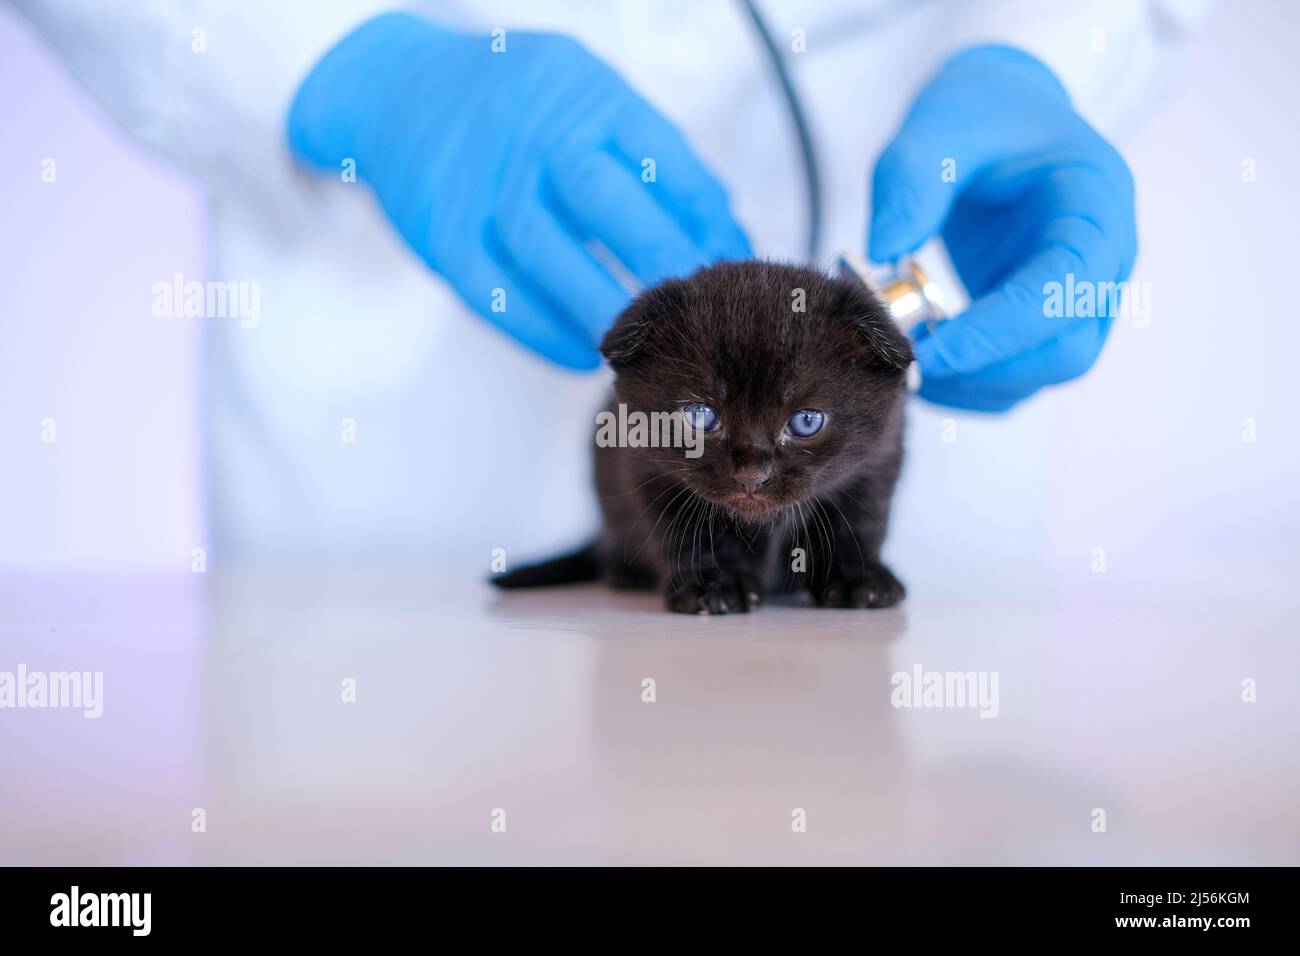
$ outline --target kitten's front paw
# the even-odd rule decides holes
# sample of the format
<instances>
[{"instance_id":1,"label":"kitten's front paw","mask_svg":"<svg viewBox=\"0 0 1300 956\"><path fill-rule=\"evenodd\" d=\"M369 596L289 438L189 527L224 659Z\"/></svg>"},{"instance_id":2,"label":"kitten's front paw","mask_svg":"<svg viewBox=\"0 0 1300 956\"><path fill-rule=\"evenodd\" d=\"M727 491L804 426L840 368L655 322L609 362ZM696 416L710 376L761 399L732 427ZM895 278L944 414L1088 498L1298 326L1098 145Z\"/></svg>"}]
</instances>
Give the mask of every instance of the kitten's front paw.
<instances>
[{"instance_id":1,"label":"kitten's front paw","mask_svg":"<svg viewBox=\"0 0 1300 956\"><path fill-rule=\"evenodd\" d=\"M666 595L666 605L668 610L678 613L713 615L733 613L746 613L757 608L763 599L759 578L743 572L719 577L695 579L674 579Z\"/></svg>"},{"instance_id":2,"label":"kitten's front paw","mask_svg":"<svg viewBox=\"0 0 1300 956\"><path fill-rule=\"evenodd\" d=\"M867 566L865 570L856 568L846 573L838 569L832 570L827 579L813 586L811 590L815 600L821 607L846 608L887 608L899 603L905 595L905 587L884 564L876 563Z\"/></svg>"}]
</instances>

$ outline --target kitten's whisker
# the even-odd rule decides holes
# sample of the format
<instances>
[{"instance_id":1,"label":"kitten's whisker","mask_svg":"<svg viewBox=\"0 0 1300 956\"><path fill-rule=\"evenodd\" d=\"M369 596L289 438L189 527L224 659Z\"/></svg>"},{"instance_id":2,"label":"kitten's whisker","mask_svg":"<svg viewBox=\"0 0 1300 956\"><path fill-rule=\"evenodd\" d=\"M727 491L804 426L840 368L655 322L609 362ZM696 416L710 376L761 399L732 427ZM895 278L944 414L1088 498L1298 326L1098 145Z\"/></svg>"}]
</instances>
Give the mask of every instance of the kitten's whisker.
<instances>
[{"instance_id":1,"label":"kitten's whisker","mask_svg":"<svg viewBox=\"0 0 1300 956\"><path fill-rule=\"evenodd\" d=\"M600 500L610 500L619 497L623 497L634 493L653 481L683 472L691 470L691 465L658 473L657 473L631 489L627 491L600 497Z\"/></svg>"},{"instance_id":2,"label":"kitten's whisker","mask_svg":"<svg viewBox=\"0 0 1300 956\"><path fill-rule=\"evenodd\" d=\"M790 507L792 516L798 516L800 523L800 529L793 528L793 521L789 531L789 539L793 544L795 548L803 548L806 557L809 550L806 543L801 539L800 534L806 534L806 525L803 520L802 507L802 502L794 501ZM785 570L783 578L783 589L790 590L795 572L793 566L793 561L788 559L793 556L782 554L782 561L785 566Z\"/></svg>"},{"instance_id":3,"label":"kitten's whisker","mask_svg":"<svg viewBox=\"0 0 1300 956\"><path fill-rule=\"evenodd\" d=\"M867 564L861 550L858 540L857 532L834 500L830 500L831 504L841 516L849 533L849 537L853 542L858 553L861 568L865 571Z\"/></svg>"},{"instance_id":4,"label":"kitten's whisker","mask_svg":"<svg viewBox=\"0 0 1300 956\"><path fill-rule=\"evenodd\" d=\"M802 538L805 556L808 559L805 574L811 571L814 548L812 547L811 532L808 526L808 515L811 511L805 509L804 502L800 501L798 505L800 524L800 533Z\"/></svg>"},{"instance_id":5,"label":"kitten's whisker","mask_svg":"<svg viewBox=\"0 0 1300 956\"><path fill-rule=\"evenodd\" d=\"M721 573L721 568L717 561L716 550L714 542L714 530L713 525L715 514L719 512L719 507L716 503L710 502L708 515L709 533L709 540L710 554L716 569Z\"/></svg>"},{"instance_id":6,"label":"kitten's whisker","mask_svg":"<svg viewBox=\"0 0 1300 956\"><path fill-rule=\"evenodd\" d=\"M680 489L660 512L642 544L629 560L626 556L627 542L625 538L625 563L629 564L635 561L642 551L652 538L664 514L681 495L689 491L689 487L683 483ZM644 513L662 496L672 489L672 486L659 493L642 511L634 521L629 531L629 536Z\"/></svg>"},{"instance_id":7,"label":"kitten's whisker","mask_svg":"<svg viewBox=\"0 0 1300 956\"><path fill-rule=\"evenodd\" d=\"M686 505L675 510L666 528L660 543L661 558L666 564L667 562L673 531L683 514L690 506L692 499L688 498ZM680 495L674 497L667 507L670 508ZM680 561L677 566L680 570Z\"/></svg>"},{"instance_id":8,"label":"kitten's whisker","mask_svg":"<svg viewBox=\"0 0 1300 956\"><path fill-rule=\"evenodd\" d=\"M685 511L689 509L692 499L688 497L686 504L676 509L665 530L660 543L661 559L665 564L669 563L668 559L674 530L677 526ZM673 565L680 578L681 565L679 560Z\"/></svg>"},{"instance_id":9,"label":"kitten's whisker","mask_svg":"<svg viewBox=\"0 0 1300 956\"><path fill-rule=\"evenodd\" d=\"M700 533L703 527L703 520L707 511L707 503L702 499L696 499L700 502L700 506L697 510L697 516L695 522L695 532L693 538L693 562L696 566L697 570L697 580L699 580L699 556L700 550L699 545L700 537Z\"/></svg>"},{"instance_id":10,"label":"kitten's whisker","mask_svg":"<svg viewBox=\"0 0 1300 956\"><path fill-rule=\"evenodd\" d=\"M803 557L807 557L811 551L807 537L809 537L809 524L803 513L803 501L798 501L794 503L800 524L796 537L798 548L803 548ZM794 574L794 562L789 562L788 567L788 576Z\"/></svg>"},{"instance_id":11,"label":"kitten's whisker","mask_svg":"<svg viewBox=\"0 0 1300 956\"><path fill-rule=\"evenodd\" d=\"M883 521L870 509L863 505L862 501L855 497L849 499L867 516L871 518L884 530L887 531L887 527Z\"/></svg>"},{"instance_id":12,"label":"kitten's whisker","mask_svg":"<svg viewBox=\"0 0 1300 956\"><path fill-rule=\"evenodd\" d=\"M824 506L819 499L813 499L813 503L817 506L813 513L819 531L819 535L825 546L828 565L832 562L834 551L834 535L829 516L825 512Z\"/></svg>"},{"instance_id":13,"label":"kitten's whisker","mask_svg":"<svg viewBox=\"0 0 1300 956\"><path fill-rule=\"evenodd\" d=\"M697 583L702 583L699 560L698 537L700 526L700 519L705 503L703 499L697 497L694 501L690 516L691 522L694 526L694 533L692 537L692 548L691 561ZM683 545L685 536L683 535Z\"/></svg>"}]
</instances>

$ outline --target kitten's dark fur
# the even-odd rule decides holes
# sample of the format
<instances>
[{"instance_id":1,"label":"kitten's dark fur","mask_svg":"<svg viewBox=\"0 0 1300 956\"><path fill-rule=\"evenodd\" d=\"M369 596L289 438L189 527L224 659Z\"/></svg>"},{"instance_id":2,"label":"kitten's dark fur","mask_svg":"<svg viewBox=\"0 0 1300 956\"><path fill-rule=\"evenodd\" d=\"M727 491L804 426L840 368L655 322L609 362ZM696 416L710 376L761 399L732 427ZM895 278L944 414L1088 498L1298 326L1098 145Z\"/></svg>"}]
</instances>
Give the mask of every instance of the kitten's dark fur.
<instances>
[{"instance_id":1,"label":"kitten's dark fur","mask_svg":"<svg viewBox=\"0 0 1300 956\"><path fill-rule=\"evenodd\" d=\"M904 588L880 559L892 494L901 466L905 372L912 358L910 344L875 297L856 283L804 268L751 261L719 264L647 290L624 311L601 345L617 376L610 411L672 412L696 401L717 409L718 428L703 435L703 455L689 459L681 447L602 447L596 449L595 472L605 526L597 544L582 552L495 578L499 586L515 587L602 576L615 586L661 588L670 611L714 614L750 611L771 591L807 589L819 605L833 607L889 607L903 598ZM805 408L825 412L825 425L812 437L798 438L785 426L792 413ZM797 311L799 289L805 311Z\"/></svg>"}]
</instances>

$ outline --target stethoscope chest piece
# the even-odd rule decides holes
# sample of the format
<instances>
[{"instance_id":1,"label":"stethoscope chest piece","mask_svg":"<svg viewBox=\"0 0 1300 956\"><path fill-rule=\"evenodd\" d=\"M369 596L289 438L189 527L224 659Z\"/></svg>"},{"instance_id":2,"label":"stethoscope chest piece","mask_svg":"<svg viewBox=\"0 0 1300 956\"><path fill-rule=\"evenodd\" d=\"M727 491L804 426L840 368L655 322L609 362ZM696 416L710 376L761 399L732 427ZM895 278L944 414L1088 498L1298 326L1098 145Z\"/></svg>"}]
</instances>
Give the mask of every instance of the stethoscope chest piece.
<instances>
[{"instance_id":1,"label":"stethoscope chest piece","mask_svg":"<svg viewBox=\"0 0 1300 956\"><path fill-rule=\"evenodd\" d=\"M838 265L842 276L855 279L872 290L889 309L892 317L901 330L910 336L917 325L924 322L930 330L937 323L950 317L942 291L915 259L907 256L892 264L872 269L860 257L845 251L838 257Z\"/></svg>"},{"instance_id":2,"label":"stethoscope chest piece","mask_svg":"<svg viewBox=\"0 0 1300 956\"><path fill-rule=\"evenodd\" d=\"M944 250L932 243L921 249L922 254L928 253L933 266L928 272L913 256L906 256L893 263L881 266L869 266L862 258L851 252L842 252L836 261L841 276L857 281L871 290L889 309L892 319L905 334L912 338L917 326L923 323L928 331L962 311L969 305L969 299ZM914 361L907 371L908 389L915 392L920 386L921 374L918 366ZM944 281L931 277L936 270L948 279Z\"/></svg>"}]
</instances>

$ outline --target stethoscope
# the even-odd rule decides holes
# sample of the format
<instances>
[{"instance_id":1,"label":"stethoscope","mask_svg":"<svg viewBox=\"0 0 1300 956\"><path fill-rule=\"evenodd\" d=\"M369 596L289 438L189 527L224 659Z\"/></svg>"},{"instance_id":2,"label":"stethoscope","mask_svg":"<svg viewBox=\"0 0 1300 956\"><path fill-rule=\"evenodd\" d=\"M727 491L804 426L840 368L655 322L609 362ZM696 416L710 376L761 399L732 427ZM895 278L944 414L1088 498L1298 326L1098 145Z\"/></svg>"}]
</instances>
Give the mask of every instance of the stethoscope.
<instances>
[{"instance_id":1,"label":"stethoscope","mask_svg":"<svg viewBox=\"0 0 1300 956\"><path fill-rule=\"evenodd\" d=\"M940 244L936 242L929 252L929 269L924 268L912 255L881 267L869 265L861 256L847 251L839 254L836 264L841 276L859 281L874 291L888 306L895 322L908 334L921 322L931 327L963 310L965 293ZM807 253L810 261L816 262L821 243L821 186L816 148L798 92L789 73L786 62L754 0L740 0L759 36L784 97L799 146L807 203ZM929 275L931 271L944 274L938 281ZM912 379L919 384L919 376L914 374Z\"/></svg>"}]
</instances>

